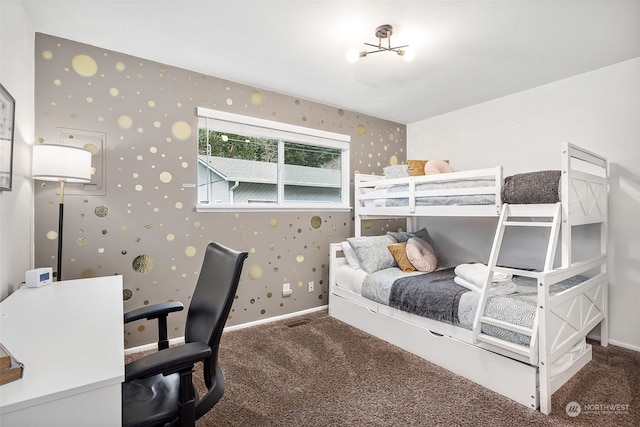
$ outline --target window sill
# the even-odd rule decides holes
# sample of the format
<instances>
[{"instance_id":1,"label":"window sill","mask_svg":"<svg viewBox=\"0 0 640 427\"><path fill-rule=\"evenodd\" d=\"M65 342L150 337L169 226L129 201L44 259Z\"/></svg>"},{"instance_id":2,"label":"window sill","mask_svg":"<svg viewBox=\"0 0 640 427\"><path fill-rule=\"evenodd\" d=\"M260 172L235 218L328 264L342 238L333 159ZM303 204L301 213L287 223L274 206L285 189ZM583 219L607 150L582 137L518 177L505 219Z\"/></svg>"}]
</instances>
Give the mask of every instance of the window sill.
<instances>
[{"instance_id":1,"label":"window sill","mask_svg":"<svg viewBox=\"0 0 640 427\"><path fill-rule=\"evenodd\" d=\"M195 205L195 211L199 213L210 212L281 212L352 212L352 207L334 207L312 206L279 206L257 205L253 206L241 205Z\"/></svg>"}]
</instances>

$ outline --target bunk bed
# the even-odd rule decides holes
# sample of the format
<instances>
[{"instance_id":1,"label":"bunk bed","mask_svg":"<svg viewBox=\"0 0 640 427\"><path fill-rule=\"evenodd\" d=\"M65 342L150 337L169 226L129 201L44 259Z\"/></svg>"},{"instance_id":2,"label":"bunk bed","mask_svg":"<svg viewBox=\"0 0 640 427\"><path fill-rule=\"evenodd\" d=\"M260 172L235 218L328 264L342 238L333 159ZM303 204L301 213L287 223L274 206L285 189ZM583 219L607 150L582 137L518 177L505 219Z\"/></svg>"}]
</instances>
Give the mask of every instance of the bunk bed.
<instances>
[{"instance_id":1,"label":"bunk bed","mask_svg":"<svg viewBox=\"0 0 640 427\"><path fill-rule=\"evenodd\" d=\"M561 162L559 171L541 171L502 178L502 167L479 170L397 178L371 175L355 175L355 237L330 245L329 310L330 315L527 406L547 414L551 412L551 395L591 360L591 345L586 343L586 335L600 323L600 345L608 345L606 252L607 220L607 185L608 167L606 158L566 142L561 147ZM369 219L402 218L413 219L427 216L473 216L498 218L495 235L480 288L478 292L456 287L454 266L441 266L431 272L404 272L396 265L357 265L361 261L370 264L388 245L413 237L430 238L426 229L383 236L362 236L362 221ZM544 264L537 270L501 265L500 253L507 229L525 227L545 228ZM598 248L597 253L578 257L572 247L574 228L584 225ZM490 284L503 275L512 278L518 291L505 295L497 294ZM431 306L445 294L448 299L444 309ZM367 252L357 253L364 241Z\"/></svg>"}]
</instances>

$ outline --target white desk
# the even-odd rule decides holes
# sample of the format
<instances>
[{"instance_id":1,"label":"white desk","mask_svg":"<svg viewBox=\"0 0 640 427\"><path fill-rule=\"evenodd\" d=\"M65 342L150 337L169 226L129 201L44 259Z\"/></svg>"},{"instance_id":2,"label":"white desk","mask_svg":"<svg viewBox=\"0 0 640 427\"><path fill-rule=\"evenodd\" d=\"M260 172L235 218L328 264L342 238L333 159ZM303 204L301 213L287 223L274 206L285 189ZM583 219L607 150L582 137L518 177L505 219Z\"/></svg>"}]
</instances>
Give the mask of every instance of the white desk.
<instances>
[{"instance_id":1,"label":"white desk","mask_svg":"<svg viewBox=\"0 0 640 427\"><path fill-rule=\"evenodd\" d=\"M18 426L121 426L121 383L124 379L124 347L123 324L122 281L121 275L96 278L57 282L40 288L21 288L0 303L0 340L16 359L24 364L23 378L0 386L0 423L1 427Z\"/></svg>"}]
</instances>

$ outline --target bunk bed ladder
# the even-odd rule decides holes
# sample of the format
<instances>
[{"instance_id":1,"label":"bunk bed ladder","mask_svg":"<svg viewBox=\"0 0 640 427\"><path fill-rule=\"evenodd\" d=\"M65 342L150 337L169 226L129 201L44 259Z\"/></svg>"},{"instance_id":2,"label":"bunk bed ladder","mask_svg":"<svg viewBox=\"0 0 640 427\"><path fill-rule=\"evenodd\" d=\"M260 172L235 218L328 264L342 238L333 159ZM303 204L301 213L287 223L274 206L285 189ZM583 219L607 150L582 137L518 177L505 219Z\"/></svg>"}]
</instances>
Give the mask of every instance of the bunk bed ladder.
<instances>
[{"instance_id":1,"label":"bunk bed ladder","mask_svg":"<svg viewBox=\"0 0 640 427\"><path fill-rule=\"evenodd\" d=\"M543 271L552 270L557 246L560 227L562 207L560 203L543 205L517 205L503 204L488 264L488 275L484 283L480 298L479 307L476 313L473 330L473 339L475 343L482 341L510 351L514 353L528 358L530 364L538 364L537 356L538 336L537 332L538 320L537 311L532 328L520 326L506 321L493 318L485 314L487 302L491 294L489 283L493 283L493 275L498 272L514 274L537 278L540 273L527 270L497 266L497 263L505 233L507 227L546 227L550 230ZM485 334L482 330L482 325L491 325L531 337L529 347L516 344ZM533 219L529 221L517 220L524 217Z\"/></svg>"}]
</instances>

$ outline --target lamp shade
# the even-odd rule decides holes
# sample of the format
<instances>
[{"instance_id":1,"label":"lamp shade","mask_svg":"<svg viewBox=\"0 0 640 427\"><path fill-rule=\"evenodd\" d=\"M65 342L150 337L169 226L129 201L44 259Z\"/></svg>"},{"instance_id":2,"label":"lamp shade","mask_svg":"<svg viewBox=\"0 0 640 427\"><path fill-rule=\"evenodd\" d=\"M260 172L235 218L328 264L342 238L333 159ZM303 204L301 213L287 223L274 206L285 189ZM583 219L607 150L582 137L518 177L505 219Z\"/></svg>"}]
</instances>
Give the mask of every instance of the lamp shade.
<instances>
[{"instance_id":1,"label":"lamp shade","mask_svg":"<svg viewBox=\"0 0 640 427\"><path fill-rule=\"evenodd\" d=\"M32 175L33 179L48 181L63 181L71 183L85 183L91 181L91 153L81 148L63 145L47 144L37 144L33 146Z\"/></svg>"}]
</instances>

